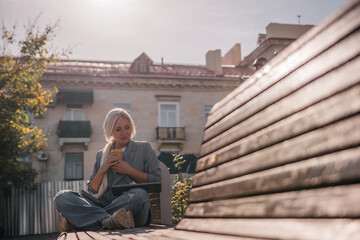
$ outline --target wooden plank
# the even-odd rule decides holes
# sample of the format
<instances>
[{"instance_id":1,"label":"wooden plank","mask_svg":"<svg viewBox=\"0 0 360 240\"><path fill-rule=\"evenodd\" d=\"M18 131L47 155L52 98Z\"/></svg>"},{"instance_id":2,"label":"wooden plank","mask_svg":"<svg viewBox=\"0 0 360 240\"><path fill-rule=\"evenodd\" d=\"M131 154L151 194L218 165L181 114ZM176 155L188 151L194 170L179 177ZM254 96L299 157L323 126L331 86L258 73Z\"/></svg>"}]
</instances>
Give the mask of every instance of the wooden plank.
<instances>
[{"instance_id":1,"label":"wooden plank","mask_svg":"<svg viewBox=\"0 0 360 240\"><path fill-rule=\"evenodd\" d=\"M325 50L356 29L360 25L359 0L348 5L341 13L337 14L336 18L332 17L331 20L323 23L309 31L283 51L275 58L266 65L271 69L271 74L267 74L266 68L263 69L242 84L214 106L212 112L207 121L206 128L208 128L237 108L256 96L299 67Z\"/></svg>"},{"instance_id":2,"label":"wooden plank","mask_svg":"<svg viewBox=\"0 0 360 240\"><path fill-rule=\"evenodd\" d=\"M347 182L360 181L360 147L349 149L310 159L263 171L224 181L191 189L190 194L190 202L196 202L211 200L231 198L269 193L280 192L324 186L330 186L335 184L339 184Z\"/></svg>"},{"instance_id":3,"label":"wooden plank","mask_svg":"<svg viewBox=\"0 0 360 240\"><path fill-rule=\"evenodd\" d=\"M76 234L78 239L83 240L93 240L93 238L89 236L86 232L81 231L77 231Z\"/></svg>"},{"instance_id":4,"label":"wooden plank","mask_svg":"<svg viewBox=\"0 0 360 240\"><path fill-rule=\"evenodd\" d=\"M355 73L359 68L360 62L359 58L351 62L354 64L348 64L348 58L344 57L342 62L347 64L329 73L322 75L325 70L321 71L319 69L326 67L330 70L334 66L322 63L328 59L337 59L329 56L339 51L343 54L351 55L360 53L360 47L357 43L360 39L360 30L355 37L346 40L342 45L343 49L348 49L348 51L338 50L335 46L330 50L293 73L270 89L224 118L211 128L204 132L204 139L208 140L202 144L200 155L202 157L222 147L251 134L276 122L288 116L351 86L360 81L359 73ZM356 49L349 49L350 41L359 47ZM311 83L312 80L321 75L323 76ZM316 74L312 69L317 69ZM342 81L338 80L341 77Z\"/></svg>"},{"instance_id":5,"label":"wooden plank","mask_svg":"<svg viewBox=\"0 0 360 240\"><path fill-rule=\"evenodd\" d=\"M67 233L66 232L62 232L62 234L61 232L57 239L58 240L66 240Z\"/></svg>"},{"instance_id":6,"label":"wooden plank","mask_svg":"<svg viewBox=\"0 0 360 240\"><path fill-rule=\"evenodd\" d=\"M172 240L175 235L177 239L184 240L261 240L265 238L255 238L257 239L252 238L235 236L224 235L195 232L177 230L167 232L162 235L170 237L168 238Z\"/></svg>"},{"instance_id":7,"label":"wooden plank","mask_svg":"<svg viewBox=\"0 0 360 240\"><path fill-rule=\"evenodd\" d=\"M86 232L92 239L101 240L121 240L125 239L121 237L122 236L117 234L119 233L114 232L111 235L110 231L102 231L98 232L92 231L86 231Z\"/></svg>"},{"instance_id":8,"label":"wooden plank","mask_svg":"<svg viewBox=\"0 0 360 240\"><path fill-rule=\"evenodd\" d=\"M78 240L76 233L77 232L67 232L66 234L66 238L64 239L69 240Z\"/></svg>"},{"instance_id":9,"label":"wooden plank","mask_svg":"<svg viewBox=\"0 0 360 240\"><path fill-rule=\"evenodd\" d=\"M224 163L216 167L211 168L196 174L193 183L194 187L239 176L253 172L308 158L331 151L343 149L360 143L360 135L355 133L353 129L359 129L360 125L355 123L348 126L343 126L343 124L336 124L313 131L250 154L246 155L249 151L260 144L260 148L270 141L274 141L274 137L278 139L286 139L286 136L296 135L327 124L360 111L360 101L354 101L354 99L360 99L360 85L357 86L309 108L292 116L278 124L248 138L240 141L236 146L240 150L234 153L235 146L223 151L219 151L215 161L212 162L210 157L205 161L198 162L198 170L204 169L215 164ZM227 162L237 155L241 156L240 158ZM336 132L336 138L331 137Z\"/></svg>"},{"instance_id":10,"label":"wooden plank","mask_svg":"<svg viewBox=\"0 0 360 240\"><path fill-rule=\"evenodd\" d=\"M243 240L254 240L254 238L238 237L224 235L203 233L183 231L179 230L175 230L172 228L166 228L162 229L162 228L157 229L152 228L146 229L148 228L138 228L131 231L129 230L125 231L121 229L121 233L119 232L103 231L105 232L86 232L90 235L95 239L112 239L116 240L133 239L159 240L195 240L193 239L200 240L216 240L220 239L229 240L236 240L234 239ZM107 238L101 238L105 236Z\"/></svg>"},{"instance_id":11,"label":"wooden plank","mask_svg":"<svg viewBox=\"0 0 360 240\"><path fill-rule=\"evenodd\" d=\"M204 232L220 234L229 234L239 236L260 238L281 239L316 240L329 239L340 240L338 239L355 240L360 239L360 219L190 219L184 218L176 227L176 229L182 230Z\"/></svg>"},{"instance_id":12,"label":"wooden plank","mask_svg":"<svg viewBox=\"0 0 360 240\"><path fill-rule=\"evenodd\" d=\"M97 232L91 231L87 231L88 234L95 239L99 239L110 240L108 239L115 240L121 240L128 239L130 238L123 237L121 233L119 231L115 230L113 231L101 231Z\"/></svg>"},{"instance_id":13,"label":"wooden plank","mask_svg":"<svg viewBox=\"0 0 360 240\"><path fill-rule=\"evenodd\" d=\"M235 142L217 151L212 154L202 158L197 161L196 171L198 172L234 159L273 145L305 133L312 130L326 125L336 118L341 117L342 111L341 107L335 106L336 111L327 113L326 116L321 116L315 111L315 113L311 108L307 112L313 116L317 116L318 118L304 119L301 114L297 114L282 121L274 125L272 125L260 131L253 134L248 137ZM347 107L343 106L345 113L346 116ZM356 123L348 123L356 126ZM356 110L357 106L354 107Z\"/></svg>"},{"instance_id":14,"label":"wooden plank","mask_svg":"<svg viewBox=\"0 0 360 240\"><path fill-rule=\"evenodd\" d=\"M340 186L290 192L264 195L234 199L221 200L210 202L192 203L187 207L185 217L220 218L239 218L256 217L265 218L269 217L284 218L290 218L294 217L303 218L326 218L330 217L345 218L360 218L360 184L353 184L351 185L342 185Z\"/></svg>"}]
</instances>

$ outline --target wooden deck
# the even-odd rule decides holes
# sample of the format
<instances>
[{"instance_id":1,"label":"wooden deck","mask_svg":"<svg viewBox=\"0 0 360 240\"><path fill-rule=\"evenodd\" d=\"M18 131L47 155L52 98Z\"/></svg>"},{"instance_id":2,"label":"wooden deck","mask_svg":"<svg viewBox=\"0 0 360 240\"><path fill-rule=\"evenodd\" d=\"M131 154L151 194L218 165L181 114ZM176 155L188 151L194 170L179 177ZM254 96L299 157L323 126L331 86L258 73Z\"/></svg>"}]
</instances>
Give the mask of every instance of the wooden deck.
<instances>
[{"instance_id":1,"label":"wooden deck","mask_svg":"<svg viewBox=\"0 0 360 240\"><path fill-rule=\"evenodd\" d=\"M122 230L100 231L87 231L67 232L63 232L58 238L58 240L124 240L168 240L172 239L181 240L217 240L221 239L228 240L233 240L237 239L244 240L250 240L250 238L242 238L229 236L209 234L205 233L194 232L175 230L173 226L157 225L151 225L148 227L137 228Z\"/></svg>"}]
</instances>

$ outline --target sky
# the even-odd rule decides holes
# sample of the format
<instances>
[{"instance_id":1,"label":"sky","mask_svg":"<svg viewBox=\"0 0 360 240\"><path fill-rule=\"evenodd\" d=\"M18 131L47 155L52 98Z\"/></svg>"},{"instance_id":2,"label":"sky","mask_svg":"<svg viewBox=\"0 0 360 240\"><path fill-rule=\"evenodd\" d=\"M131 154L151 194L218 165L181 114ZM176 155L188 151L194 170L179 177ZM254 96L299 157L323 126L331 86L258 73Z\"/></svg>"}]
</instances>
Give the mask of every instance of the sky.
<instances>
[{"instance_id":1,"label":"sky","mask_svg":"<svg viewBox=\"0 0 360 240\"><path fill-rule=\"evenodd\" d=\"M17 24L17 35L21 37L23 26L40 14L39 27L44 26L49 23L54 23L59 20L59 29L52 43L53 48L60 49L72 49L71 59L109 61L122 61L131 62L144 52L155 62L159 63L163 57L164 63L205 65L205 56L208 50L220 49L223 55L237 43L241 44L242 57L246 56L256 48L257 34L266 32L266 27L270 22L292 24L317 25L348 2L348 0L0 0L0 17L5 26L10 27Z\"/></svg>"}]
</instances>

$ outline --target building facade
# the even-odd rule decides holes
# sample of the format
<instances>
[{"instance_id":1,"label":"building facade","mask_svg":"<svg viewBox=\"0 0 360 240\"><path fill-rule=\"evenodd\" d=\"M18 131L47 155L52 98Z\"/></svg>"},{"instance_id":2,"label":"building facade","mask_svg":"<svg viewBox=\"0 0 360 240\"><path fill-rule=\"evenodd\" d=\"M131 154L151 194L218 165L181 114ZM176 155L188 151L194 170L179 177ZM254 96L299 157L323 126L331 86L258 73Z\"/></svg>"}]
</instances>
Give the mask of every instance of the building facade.
<instances>
[{"instance_id":1,"label":"building facade","mask_svg":"<svg viewBox=\"0 0 360 240\"><path fill-rule=\"evenodd\" d=\"M290 24L270 23L266 28L266 34L259 33L257 40L257 47L238 64L235 65L243 67L248 67L256 65L256 60L262 60L261 65L269 61L298 38L313 27L315 25L302 25Z\"/></svg>"},{"instance_id":2,"label":"building facade","mask_svg":"<svg viewBox=\"0 0 360 240\"><path fill-rule=\"evenodd\" d=\"M115 107L121 107L128 111L133 118L137 129L137 133L133 140L148 141L159 156L171 152L177 152L191 156L197 156L201 144L204 125L211 108L214 104L236 87L246 78L252 74L252 69L237 67L221 67L221 71L215 71L202 66L155 63L144 53L132 62L110 62L65 60L55 63L49 64L46 72L39 82L46 88L55 87L59 90L53 104L49 105L48 110L43 116L34 119L34 124L40 127L48 136L48 145L44 152L38 154L32 162L33 167L39 172L37 181L54 181L88 179L91 175L96 154L106 144L103 132L103 122L109 110Z\"/></svg>"},{"instance_id":3,"label":"building facade","mask_svg":"<svg viewBox=\"0 0 360 240\"><path fill-rule=\"evenodd\" d=\"M148 141L161 159L169 168L172 163L170 152L178 152L192 163L186 166L186 171L193 171L202 140L203 131L207 116L210 112L212 106L235 88L264 64L269 61L300 36L313 27L312 25L298 25L270 23L266 28L266 34L258 34L258 47L242 60L240 43L235 44L223 57L220 49L207 52L205 66L155 63L144 53L132 62L120 62L65 60L50 64L40 82L46 89L56 87L60 90L55 97L54 103L49 106L47 112L42 116L34 119L34 124L43 129L48 136L48 146L44 152L38 153L31 163L39 173L37 181L53 181L86 179L90 177L96 154L105 144L102 125L106 115L112 108L121 107L128 111L133 118L137 129L137 133L134 140Z\"/></svg>"}]
</instances>

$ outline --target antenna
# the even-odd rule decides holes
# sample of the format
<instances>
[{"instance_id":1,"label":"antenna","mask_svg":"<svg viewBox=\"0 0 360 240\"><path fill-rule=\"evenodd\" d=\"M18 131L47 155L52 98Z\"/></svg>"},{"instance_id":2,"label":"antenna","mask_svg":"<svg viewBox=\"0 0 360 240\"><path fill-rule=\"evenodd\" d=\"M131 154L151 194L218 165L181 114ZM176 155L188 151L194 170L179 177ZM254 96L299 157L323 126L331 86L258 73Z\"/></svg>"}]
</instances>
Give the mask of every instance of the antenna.
<instances>
[{"instance_id":1,"label":"antenna","mask_svg":"<svg viewBox=\"0 0 360 240\"><path fill-rule=\"evenodd\" d=\"M301 19L301 15L297 15L298 19L298 24L300 25L301 24L300 19Z\"/></svg>"}]
</instances>

